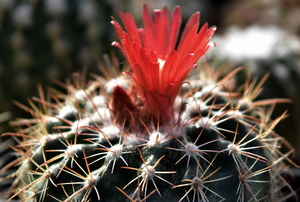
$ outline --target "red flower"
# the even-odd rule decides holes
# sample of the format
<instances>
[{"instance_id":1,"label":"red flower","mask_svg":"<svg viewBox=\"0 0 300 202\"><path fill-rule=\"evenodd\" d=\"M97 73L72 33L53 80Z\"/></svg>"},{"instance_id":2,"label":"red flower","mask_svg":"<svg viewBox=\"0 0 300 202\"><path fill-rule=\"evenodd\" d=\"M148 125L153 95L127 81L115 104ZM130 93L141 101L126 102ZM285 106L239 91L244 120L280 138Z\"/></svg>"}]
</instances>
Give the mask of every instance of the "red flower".
<instances>
[{"instance_id":1,"label":"red flower","mask_svg":"<svg viewBox=\"0 0 300 202\"><path fill-rule=\"evenodd\" d=\"M169 10L165 7L161 10L155 10L152 18L146 6L143 7L143 16L144 28L138 29L130 13L120 13L121 18L126 30L124 31L120 24L114 20L112 22L116 30L120 43L114 41L113 45L119 47L125 55L134 73L133 78L134 78L137 91L146 111L152 113L152 117L158 116L166 121L173 115L173 104L183 82L190 70L194 67L196 62L210 47L214 46L214 43L208 43L216 28L214 27L209 28L206 23L199 31L199 23L200 13L198 12L192 15L189 20L176 47L179 32L181 24L181 11L179 6L175 7L170 19L169 16Z\"/></svg>"}]
</instances>

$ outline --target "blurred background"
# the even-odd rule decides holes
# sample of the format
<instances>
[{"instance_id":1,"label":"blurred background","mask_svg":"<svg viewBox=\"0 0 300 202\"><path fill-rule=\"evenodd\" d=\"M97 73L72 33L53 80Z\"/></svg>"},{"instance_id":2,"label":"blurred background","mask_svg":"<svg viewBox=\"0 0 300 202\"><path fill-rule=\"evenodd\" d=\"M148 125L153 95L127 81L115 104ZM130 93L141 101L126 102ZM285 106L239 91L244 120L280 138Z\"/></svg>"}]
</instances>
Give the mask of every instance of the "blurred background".
<instances>
[{"instance_id":1,"label":"blurred background","mask_svg":"<svg viewBox=\"0 0 300 202\"><path fill-rule=\"evenodd\" d=\"M289 104L279 104L275 109L273 118L279 117L287 108L289 116L276 127L276 131L290 141L296 150L296 155L291 157L300 165L300 13L300 0L172 0L0 0L0 134L14 130L8 123L18 117L30 117L30 115L15 105L12 100L28 105L28 98L38 96L37 85L41 84L44 89L54 85L53 80L56 79L62 81L72 77L72 73L77 72L85 68L91 73L99 74L98 64L103 60L103 55L117 50L111 47L111 42L117 39L113 28L110 23L112 15L119 21L119 11L129 11L137 21L138 26L141 25L142 9L143 3L147 4L150 10L167 6L172 10L175 5L180 5L183 12L183 21L187 21L191 14L197 11L201 12L201 23L207 22L211 25L216 25L218 29L213 39L218 44L207 53L207 61L215 61L216 65L229 61L232 66L244 66L246 70L250 70L254 78L261 78L267 72L271 73L264 87L264 91L259 98L290 98L293 102ZM118 52L119 61L124 61L123 55ZM8 148L1 147L0 155ZM10 143L9 139L1 138L0 142L6 141ZM242 75L238 80L243 81Z\"/></svg>"}]
</instances>

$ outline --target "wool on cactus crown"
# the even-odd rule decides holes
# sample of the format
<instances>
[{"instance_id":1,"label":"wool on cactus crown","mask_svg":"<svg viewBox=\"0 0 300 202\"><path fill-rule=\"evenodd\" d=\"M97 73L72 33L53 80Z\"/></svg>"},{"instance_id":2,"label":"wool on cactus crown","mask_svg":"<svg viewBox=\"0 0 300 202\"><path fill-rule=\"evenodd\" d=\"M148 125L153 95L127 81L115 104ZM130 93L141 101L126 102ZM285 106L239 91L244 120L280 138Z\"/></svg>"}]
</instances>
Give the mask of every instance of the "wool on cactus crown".
<instances>
[{"instance_id":1,"label":"wool on cactus crown","mask_svg":"<svg viewBox=\"0 0 300 202\"><path fill-rule=\"evenodd\" d=\"M168 9L156 10L153 19L144 5L144 29L137 29L131 14L120 13L126 32L116 20L111 21L117 32L120 42L112 43L123 51L133 72L128 72L113 79L98 77L87 84L80 83L81 79L74 85L66 85L69 94L53 93L48 100L42 93L40 98L34 98L41 107L31 101L32 110L20 104L21 107L27 109L33 116L33 120L19 120L17 124L28 126L17 133L5 133L18 139L20 144L12 147L18 156L17 160L1 169L2 174L13 167L18 167L12 175L15 181L6 192L10 201L18 197L23 201L202 201L284 201L288 198L297 196L293 190L280 174L288 170L288 163L294 165L288 158L292 151L284 154L278 150L282 146L290 146L273 129L286 116L286 112L272 121L271 116L274 105L279 102L288 102L284 99L256 101L266 77L260 81L251 81L249 76L241 88L234 87L234 77L242 68L231 69L226 64L216 69L212 66L199 63L200 68L194 70L192 76L186 78L198 59L215 44L208 42L216 28L205 25L199 30L199 13L192 15L184 30L178 46L176 45L181 19L180 8L176 7L170 16Z\"/></svg>"}]
</instances>

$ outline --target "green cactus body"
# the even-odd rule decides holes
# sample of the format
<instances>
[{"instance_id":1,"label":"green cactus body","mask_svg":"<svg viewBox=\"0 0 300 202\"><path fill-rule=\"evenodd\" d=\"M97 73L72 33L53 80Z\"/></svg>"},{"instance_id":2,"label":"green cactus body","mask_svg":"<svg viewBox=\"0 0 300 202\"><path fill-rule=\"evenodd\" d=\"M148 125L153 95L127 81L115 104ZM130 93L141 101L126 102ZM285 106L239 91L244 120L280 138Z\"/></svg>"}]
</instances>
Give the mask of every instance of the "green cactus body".
<instances>
[{"instance_id":1,"label":"green cactus body","mask_svg":"<svg viewBox=\"0 0 300 202\"><path fill-rule=\"evenodd\" d=\"M203 201L283 201L292 194L280 192L281 187L290 187L280 175L280 171L285 169L283 161L289 154L282 154L277 150L285 141L273 131L277 123L284 118L285 114L274 120L270 120L273 104L284 100L254 101L261 89L261 83L246 81L242 91L234 91L232 84L233 77L239 69L232 71L224 66L216 70L205 65L200 71L189 78L189 82L181 86L186 74L177 80L170 81L169 86L162 90L164 80L151 82L156 78L149 69L148 81L152 85L142 84L142 73L134 72L133 78L126 79L122 76L114 81L125 79L125 82L117 82L111 87L111 81L103 82L103 78L93 81L85 88L70 86L68 95L52 95L54 102L48 103L43 98L39 100L46 112L33 105L36 125L13 135L22 137L24 141L13 149L21 156L16 164L20 166L16 174L16 187L12 187L10 200L18 196L24 201L147 201ZM163 75L161 66L166 69L170 63L169 57L180 61L174 52L160 63L150 63L161 72L156 76L162 79L169 79L168 75ZM214 30L206 28L198 33L207 33L201 50L210 48L208 41ZM123 34L118 24L112 21L119 35ZM128 44L114 44L124 51ZM139 65L133 58L128 58L132 66ZM130 21L127 14L122 14L124 23ZM178 17L179 7L174 10L172 17ZM189 61L184 58L181 68L192 68L184 66ZM140 51L146 61L149 53ZM159 85L160 89L154 91L148 90ZM175 79L182 75L181 71ZM167 12L165 7L161 12ZM189 53L187 57L193 56ZM172 63L172 67L177 65Z\"/></svg>"},{"instance_id":2,"label":"green cactus body","mask_svg":"<svg viewBox=\"0 0 300 202\"><path fill-rule=\"evenodd\" d=\"M21 145L23 148L16 147L15 150L23 156L22 164L17 172L20 191L16 193L24 200L32 201L120 201L143 199L150 201L246 201L253 199L260 201L277 201L269 197L277 198L271 190L285 182L280 181L279 170L282 164L277 162L281 157L276 151L276 146L282 141L274 133L272 128L282 117L272 122L265 122L265 107L256 106L250 103L241 105L243 98L238 98L220 88L206 92L206 86L185 86L177 99L179 104L174 106L174 113L179 116L172 124L145 125L143 130L136 131L125 125L114 123L114 119L105 103L109 101L111 94L98 94L105 86L101 86L93 91L80 89L70 93L66 100L57 105L57 113L43 115L37 124L32 129ZM191 79L191 83L198 80Z\"/></svg>"}]
</instances>

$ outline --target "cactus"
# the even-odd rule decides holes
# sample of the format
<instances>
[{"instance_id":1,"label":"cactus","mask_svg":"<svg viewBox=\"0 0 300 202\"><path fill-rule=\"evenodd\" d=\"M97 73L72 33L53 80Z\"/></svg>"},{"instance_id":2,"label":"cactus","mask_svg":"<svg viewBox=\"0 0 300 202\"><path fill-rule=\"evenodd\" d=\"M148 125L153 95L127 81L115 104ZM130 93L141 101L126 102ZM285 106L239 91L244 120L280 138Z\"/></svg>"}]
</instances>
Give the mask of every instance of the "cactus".
<instances>
[{"instance_id":1,"label":"cactus","mask_svg":"<svg viewBox=\"0 0 300 202\"><path fill-rule=\"evenodd\" d=\"M60 0L47 0L43 1L29 0L0 0L0 36L1 40L0 47L0 113L8 111L11 111L13 116L24 117L28 115L11 103L11 100L16 100L23 103L27 102L27 98L38 94L36 87L36 83L40 83L44 86L48 86L56 79L62 80L83 67L93 71L97 70L97 61L101 59L103 54L108 52L110 45L109 43L112 39L110 34L113 29L109 25L109 21L113 11L112 7L108 2L104 1L89 0L85 1L79 0L70 1Z\"/></svg>"},{"instance_id":2,"label":"cactus","mask_svg":"<svg viewBox=\"0 0 300 202\"><path fill-rule=\"evenodd\" d=\"M264 85L264 93L262 93L260 99L263 99L267 97L282 97L291 99L293 102L289 104L283 104L275 108L273 115L275 114L280 115L285 108L289 107L289 116L277 127L276 131L283 135L293 146L296 152L295 161L300 161L300 136L296 136L293 134L299 134L300 129L298 122L300 113L298 113L300 108L299 104L300 100L299 84L298 79L300 75L298 71L300 63L300 38L278 27L252 25L244 29L230 27L227 31L225 35L214 37L214 41L219 45L210 52L212 61L217 57L220 63L225 60L231 59L235 64L242 65L249 68L255 77L262 78L265 73L268 72L270 76ZM251 47L256 49L249 49L247 44L251 44ZM238 51L236 48L237 46L242 46ZM245 40L245 36L250 36ZM242 77L239 82L243 82Z\"/></svg>"},{"instance_id":3,"label":"cactus","mask_svg":"<svg viewBox=\"0 0 300 202\"><path fill-rule=\"evenodd\" d=\"M7 133L3 136L9 135L20 139L20 144L13 147L19 158L2 169L2 173L15 165L19 169L14 173L15 181L7 193L10 201L18 196L23 201L203 201L283 201L296 194L280 174L289 168L284 162L294 165L288 158L292 150L285 154L278 150L282 146L290 146L273 129L286 116L286 112L276 119L271 119L272 110L276 103L289 101L284 99L256 100L266 77L261 81L251 81L249 76L241 88L234 88L234 77L241 68L231 69L225 65L216 69L207 64L202 66L200 70L194 69L196 61L215 44L209 41L216 29L207 25L199 26L199 13L192 14L177 45L178 35L181 23L181 12L179 7L175 7L170 17L168 8L156 10L153 18L145 5L143 12L144 29L137 29L131 14L121 12L121 18L126 30L113 18L112 22L120 41L112 43L124 53L132 70L115 78L98 77L87 84L81 83L80 75L73 85L65 85L68 91L66 95L55 92L48 100L41 92L41 98L35 98L41 107L31 101L32 109L19 105L31 113L35 119L29 120L19 120L18 124L30 126L15 133ZM188 72L194 73L187 80Z\"/></svg>"}]
</instances>

